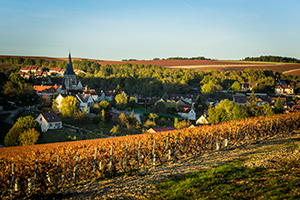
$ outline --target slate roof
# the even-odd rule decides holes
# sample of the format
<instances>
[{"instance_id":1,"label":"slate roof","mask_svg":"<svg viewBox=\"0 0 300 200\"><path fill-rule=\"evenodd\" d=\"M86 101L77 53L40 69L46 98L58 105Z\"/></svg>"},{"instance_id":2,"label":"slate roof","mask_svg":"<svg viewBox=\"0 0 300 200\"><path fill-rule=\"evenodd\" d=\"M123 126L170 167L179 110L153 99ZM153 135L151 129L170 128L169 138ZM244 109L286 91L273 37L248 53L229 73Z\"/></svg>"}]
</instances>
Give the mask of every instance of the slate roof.
<instances>
[{"instance_id":1,"label":"slate roof","mask_svg":"<svg viewBox=\"0 0 300 200\"><path fill-rule=\"evenodd\" d=\"M46 113L40 113L45 119L47 122L60 122L62 121L59 117L55 112L50 112Z\"/></svg>"},{"instance_id":2,"label":"slate roof","mask_svg":"<svg viewBox=\"0 0 300 200\"><path fill-rule=\"evenodd\" d=\"M69 52L69 56L67 65L66 69L64 73L64 75L75 75L75 73L73 69L71 57L71 55Z\"/></svg>"},{"instance_id":3,"label":"slate roof","mask_svg":"<svg viewBox=\"0 0 300 200\"><path fill-rule=\"evenodd\" d=\"M88 99L89 99L91 95L89 94L77 94L76 97L77 95L77 99L78 97L81 101L82 102L86 103L87 101L88 103Z\"/></svg>"}]
</instances>

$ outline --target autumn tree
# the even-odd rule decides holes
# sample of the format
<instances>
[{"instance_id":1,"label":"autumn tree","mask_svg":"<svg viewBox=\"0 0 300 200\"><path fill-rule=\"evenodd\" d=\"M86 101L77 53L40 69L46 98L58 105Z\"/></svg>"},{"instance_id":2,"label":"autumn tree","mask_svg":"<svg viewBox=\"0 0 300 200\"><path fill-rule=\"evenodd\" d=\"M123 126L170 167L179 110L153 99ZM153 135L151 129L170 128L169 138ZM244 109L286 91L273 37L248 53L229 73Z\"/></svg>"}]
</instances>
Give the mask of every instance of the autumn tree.
<instances>
[{"instance_id":1,"label":"autumn tree","mask_svg":"<svg viewBox=\"0 0 300 200\"><path fill-rule=\"evenodd\" d=\"M117 94L115 98L116 104L117 107L121 109L125 108L127 104L127 97L126 93L122 92L124 93Z\"/></svg>"},{"instance_id":2,"label":"autumn tree","mask_svg":"<svg viewBox=\"0 0 300 200\"><path fill-rule=\"evenodd\" d=\"M108 102L105 100L99 102L99 106L100 108L106 110L104 111L109 111L111 108L109 102Z\"/></svg>"},{"instance_id":3,"label":"autumn tree","mask_svg":"<svg viewBox=\"0 0 300 200\"><path fill-rule=\"evenodd\" d=\"M68 96L62 100L61 103L61 112L63 116L68 117L69 117L76 114L76 113L80 111L79 106L79 102L76 97L70 96Z\"/></svg>"},{"instance_id":4,"label":"autumn tree","mask_svg":"<svg viewBox=\"0 0 300 200\"><path fill-rule=\"evenodd\" d=\"M33 128L31 128L21 133L19 137L19 141L21 146L32 145L33 145L38 141L40 133Z\"/></svg>"},{"instance_id":5,"label":"autumn tree","mask_svg":"<svg viewBox=\"0 0 300 200\"><path fill-rule=\"evenodd\" d=\"M40 127L36 120L31 116L28 116L24 117L19 117L14 125L6 135L4 140L5 146L17 146L24 145L33 144L37 141L40 134Z\"/></svg>"}]
</instances>

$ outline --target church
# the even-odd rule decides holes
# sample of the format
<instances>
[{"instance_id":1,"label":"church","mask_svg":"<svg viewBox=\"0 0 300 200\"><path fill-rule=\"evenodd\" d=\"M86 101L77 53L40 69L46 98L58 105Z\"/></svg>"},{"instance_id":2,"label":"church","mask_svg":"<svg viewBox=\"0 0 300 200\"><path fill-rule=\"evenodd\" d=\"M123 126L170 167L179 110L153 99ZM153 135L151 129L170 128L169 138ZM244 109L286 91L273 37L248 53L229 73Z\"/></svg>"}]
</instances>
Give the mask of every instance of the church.
<instances>
[{"instance_id":1,"label":"church","mask_svg":"<svg viewBox=\"0 0 300 200\"><path fill-rule=\"evenodd\" d=\"M77 80L76 75L74 71L72 63L71 55L69 52L68 62L62 78L56 78L50 77L46 83L44 84L47 85L55 85L59 86L61 90L60 91L59 93L66 93L75 92L78 90L83 90L84 88L81 82ZM79 92L81 92L81 91L77 91Z\"/></svg>"}]
</instances>

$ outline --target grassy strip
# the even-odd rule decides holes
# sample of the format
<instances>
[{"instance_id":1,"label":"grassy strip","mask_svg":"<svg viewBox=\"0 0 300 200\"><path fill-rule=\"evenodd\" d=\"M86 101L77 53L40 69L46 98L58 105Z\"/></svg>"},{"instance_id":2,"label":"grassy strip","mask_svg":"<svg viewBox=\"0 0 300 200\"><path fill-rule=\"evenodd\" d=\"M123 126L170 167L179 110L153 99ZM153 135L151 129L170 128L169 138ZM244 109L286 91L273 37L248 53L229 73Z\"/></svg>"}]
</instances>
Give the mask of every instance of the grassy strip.
<instances>
[{"instance_id":1,"label":"grassy strip","mask_svg":"<svg viewBox=\"0 0 300 200\"><path fill-rule=\"evenodd\" d=\"M286 159L281 158L273 160L280 163L280 167L266 168L251 168L243 167L243 162L246 160L237 160L227 165L216 166L211 169L202 169L195 173L188 174L184 176L175 176L156 185L160 193L160 194L149 199L300 199L300 159ZM290 144L285 147L293 149L299 149L299 145Z\"/></svg>"}]
</instances>

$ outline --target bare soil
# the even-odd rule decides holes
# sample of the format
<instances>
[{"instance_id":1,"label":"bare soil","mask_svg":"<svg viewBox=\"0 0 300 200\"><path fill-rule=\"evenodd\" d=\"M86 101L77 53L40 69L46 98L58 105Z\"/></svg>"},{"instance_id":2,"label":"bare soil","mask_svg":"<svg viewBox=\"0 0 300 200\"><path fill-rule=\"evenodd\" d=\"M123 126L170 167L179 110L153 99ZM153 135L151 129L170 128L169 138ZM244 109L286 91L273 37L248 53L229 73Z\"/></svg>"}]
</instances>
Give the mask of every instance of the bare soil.
<instances>
[{"instance_id":1,"label":"bare soil","mask_svg":"<svg viewBox=\"0 0 300 200\"><path fill-rule=\"evenodd\" d=\"M245 144L241 146L235 147L225 151L217 151L202 155L196 158L191 158L175 163L171 163L167 165L150 169L148 175L138 176L120 177L99 181L92 182L92 183L60 191L60 193L67 194L71 196L63 199L144 199L159 192L155 189L155 183L162 181L166 178L173 176L181 176L187 173L196 172L200 169L209 169L213 166L217 166L223 164L227 164L233 160L247 158L247 161L243 163L245 167L272 167L280 165L280 163L276 163L274 158L293 159L299 159L299 148L292 149L287 149L286 145L300 145L300 131L295 131L285 135L279 135L270 137L251 143Z\"/></svg>"}]
</instances>

